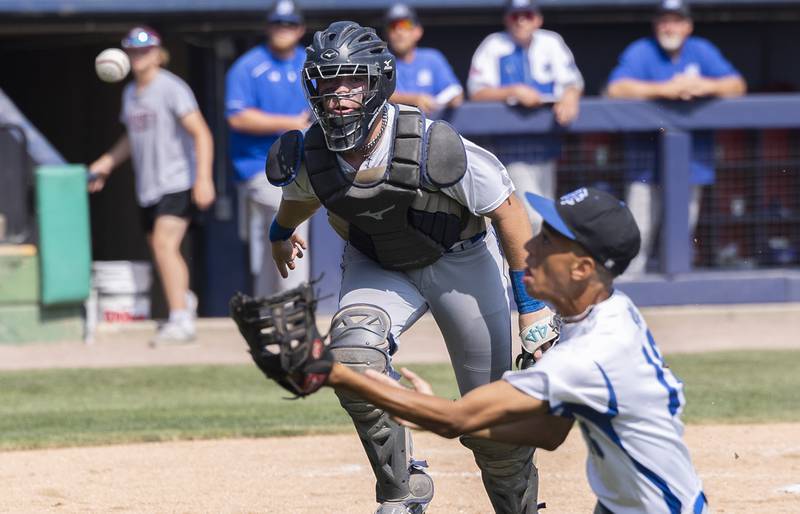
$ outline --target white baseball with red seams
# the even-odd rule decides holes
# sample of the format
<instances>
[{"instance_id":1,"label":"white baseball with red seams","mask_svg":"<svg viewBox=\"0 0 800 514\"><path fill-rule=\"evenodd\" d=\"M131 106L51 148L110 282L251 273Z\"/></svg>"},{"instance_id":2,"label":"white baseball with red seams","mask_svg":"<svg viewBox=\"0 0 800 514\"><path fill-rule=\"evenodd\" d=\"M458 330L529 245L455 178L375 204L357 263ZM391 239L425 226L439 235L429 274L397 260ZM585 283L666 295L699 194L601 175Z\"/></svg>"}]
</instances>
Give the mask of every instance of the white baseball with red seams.
<instances>
[{"instance_id":1,"label":"white baseball with red seams","mask_svg":"<svg viewBox=\"0 0 800 514\"><path fill-rule=\"evenodd\" d=\"M125 52L116 48L109 48L102 51L95 59L95 69L98 76L103 82L113 83L121 81L127 76L130 70L130 60Z\"/></svg>"}]
</instances>

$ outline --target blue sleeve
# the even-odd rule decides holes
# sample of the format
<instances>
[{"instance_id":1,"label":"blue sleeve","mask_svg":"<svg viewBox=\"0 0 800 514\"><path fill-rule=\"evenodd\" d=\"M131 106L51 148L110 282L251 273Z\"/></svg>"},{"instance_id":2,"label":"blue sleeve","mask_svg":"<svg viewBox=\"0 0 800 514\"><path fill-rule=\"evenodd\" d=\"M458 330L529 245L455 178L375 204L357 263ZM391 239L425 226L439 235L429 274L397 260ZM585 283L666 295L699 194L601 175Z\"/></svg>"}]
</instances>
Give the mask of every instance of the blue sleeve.
<instances>
[{"instance_id":1,"label":"blue sleeve","mask_svg":"<svg viewBox=\"0 0 800 514\"><path fill-rule=\"evenodd\" d=\"M253 88L253 82L250 77L249 71L242 61L236 61L229 70L226 76L225 107L225 112L226 116L230 116L246 108L252 107L256 106L256 100Z\"/></svg>"},{"instance_id":2,"label":"blue sleeve","mask_svg":"<svg viewBox=\"0 0 800 514\"><path fill-rule=\"evenodd\" d=\"M612 71L608 81L609 84L621 79L652 80L647 71L646 64L648 60L646 42L641 40L630 44L623 52L620 57L618 65Z\"/></svg>"},{"instance_id":3,"label":"blue sleeve","mask_svg":"<svg viewBox=\"0 0 800 514\"><path fill-rule=\"evenodd\" d=\"M435 62L434 86L435 90L434 94L436 95L451 85L461 85L454 73L452 68L442 53L437 50L433 50L433 62Z\"/></svg>"},{"instance_id":4,"label":"blue sleeve","mask_svg":"<svg viewBox=\"0 0 800 514\"><path fill-rule=\"evenodd\" d=\"M739 76L740 74L726 58L722 54L719 49L708 40L698 38L697 41L702 58L701 67L701 74L706 77L717 78L733 76Z\"/></svg>"}]
</instances>

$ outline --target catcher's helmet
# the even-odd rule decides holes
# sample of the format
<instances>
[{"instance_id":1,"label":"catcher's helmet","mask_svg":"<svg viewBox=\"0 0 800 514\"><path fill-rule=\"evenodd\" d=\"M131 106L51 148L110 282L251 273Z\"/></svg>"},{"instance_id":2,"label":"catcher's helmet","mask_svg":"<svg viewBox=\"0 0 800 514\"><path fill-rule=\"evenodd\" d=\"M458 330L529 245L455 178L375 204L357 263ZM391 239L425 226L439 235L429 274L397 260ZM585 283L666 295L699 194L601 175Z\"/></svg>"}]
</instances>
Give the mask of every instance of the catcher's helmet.
<instances>
[{"instance_id":1,"label":"catcher's helmet","mask_svg":"<svg viewBox=\"0 0 800 514\"><path fill-rule=\"evenodd\" d=\"M333 22L327 29L315 33L312 44L306 48L306 59L303 69L303 85L309 103L316 116L325 135L326 143L330 150L340 152L359 147L364 143L370 128L380 115L388 99L394 91L396 82L395 58L389 51L386 44L373 29L351 21ZM326 99L352 98L352 94L319 94L317 81L347 75L360 75L367 78L367 90L357 93L361 95L361 109L344 114L326 112L324 105Z\"/></svg>"}]
</instances>

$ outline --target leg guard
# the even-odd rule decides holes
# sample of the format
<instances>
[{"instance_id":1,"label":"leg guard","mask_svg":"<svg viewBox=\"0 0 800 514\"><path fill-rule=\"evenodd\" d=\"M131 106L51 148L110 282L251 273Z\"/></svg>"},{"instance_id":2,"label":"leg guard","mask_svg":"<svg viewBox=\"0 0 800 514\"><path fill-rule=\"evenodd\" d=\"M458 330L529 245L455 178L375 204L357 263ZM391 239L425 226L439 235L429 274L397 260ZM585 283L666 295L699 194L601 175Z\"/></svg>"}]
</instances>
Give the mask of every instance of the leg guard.
<instances>
[{"instance_id":1,"label":"leg guard","mask_svg":"<svg viewBox=\"0 0 800 514\"><path fill-rule=\"evenodd\" d=\"M538 480L538 472L533 461L533 448L517 446L477 438L466 435L459 438L462 444L473 451L476 463L481 470L483 483L496 514L537 514Z\"/></svg>"},{"instance_id":2,"label":"leg guard","mask_svg":"<svg viewBox=\"0 0 800 514\"><path fill-rule=\"evenodd\" d=\"M337 392L341 404L351 417L376 477L376 499L381 505L376 513L383 514L422 514L433 497L433 481L422 469L427 464L413 460L411 438L408 430L392 420L386 412L358 397L350 394ZM359 372L371 369L383 373L389 373L389 331L391 324L387 313L381 309L370 305L352 305L342 309L334 316L331 326L331 350L337 361Z\"/></svg>"}]
</instances>

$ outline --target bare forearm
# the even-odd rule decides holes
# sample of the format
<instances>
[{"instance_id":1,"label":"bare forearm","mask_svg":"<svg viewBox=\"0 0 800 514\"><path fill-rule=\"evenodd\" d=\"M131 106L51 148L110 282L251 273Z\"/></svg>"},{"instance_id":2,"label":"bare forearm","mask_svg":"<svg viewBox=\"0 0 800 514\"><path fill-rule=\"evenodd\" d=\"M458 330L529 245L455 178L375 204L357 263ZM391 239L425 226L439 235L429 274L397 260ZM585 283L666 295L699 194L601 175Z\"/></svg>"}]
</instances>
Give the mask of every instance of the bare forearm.
<instances>
[{"instance_id":1,"label":"bare forearm","mask_svg":"<svg viewBox=\"0 0 800 514\"><path fill-rule=\"evenodd\" d=\"M511 269L520 270L526 267L525 261L527 254L524 248L525 243L533 236L531 224L523 207L515 195L511 194L504 203L489 215L497 232L506 258Z\"/></svg>"},{"instance_id":2,"label":"bare forearm","mask_svg":"<svg viewBox=\"0 0 800 514\"><path fill-rule=\"evenodd\" d=\"M193 135L195 145L196 161L196 180L204 180L211 181L213 173L213 141L212 134L204 122L202 128Z\"/></svg>"},{"instance_id":3,"label":"bare forearm","mask_svg":"<svg viewBox=\"0 0 800 514\"><path fill-rule=\"evenodd\" d=\"M112 159L114 168L128 159L131 156L130 141L127 134L123 134L106 154Z\"/></svg>"},{"instance_id":4,"label":"bare forearm","mask_svg":"<svg viewBox=\"0 0 800 514\"><path fill-rule=\"evenodd\" d=\"M731 77L725 77L717 79L709 79L713 81L714 96L725 97L734 97L744 95L748 89L745 82L740 76L733 76Z\"/></svg>"},{"instance_id":5,"label":"bare forearm","mask_svg":"<svg viewBox=\"0 0 800 514\"><path fill-rule=\"evenodd\" d=\"M301 129L302 125L298 120L298 116L274 114L267 113L261 110L249 108L228 117L229 126L233 129L239 132L255 135L259 135L280 134L289 130Z\"/></svg>"},{"instance_id":6,"label":"bare forearm","mask_svg":"<svg viewBox=\"0 0 800 514\"><path fill-rule=\"evenodd\" d=\"M470 435L499 442L545 449L551 451L555 450L566 438L573 424L573 420L547 414L534 415L515 422L491 427L474 432Z\"/></svg>"},{"instance_id":7,"label":"bare forearm","mask_svg":"<svg viewBox=\"0 0 800 514\"><path fill-rule=\"evenodd\" d=\"M292 229L297 227L312 216L320 206L319 202L313 201L298 201L282 199L276 217L277 223L283 227Z\"/></svg>"},{"instance_id":8,"label":"bare forearm","mask_svg":"<svg viewBox=\"0 0 800 514\"><path fill-rule=\"evenodd\" d=\"M486 87L474 92L470 96L471 101L486 101L484 102L495 101L504 102L509 99L509 97L513 96L513 88L510 86L506 87Z\"/></svg>"},{"instance_id":9,"label":"bare forearm","mask_svg":"<svg viewBox=\"0 0 800 514\"><path fill-rule=\"evenodd\" d=\"M663 98L665 95L663 91L663 85L657 82L653 82L630 79L623 79L614 82L608 86L607 93L609 97L613 98L636 99L642 99L640 100Z\"/></svg>"}]
</instances>

